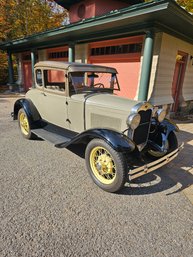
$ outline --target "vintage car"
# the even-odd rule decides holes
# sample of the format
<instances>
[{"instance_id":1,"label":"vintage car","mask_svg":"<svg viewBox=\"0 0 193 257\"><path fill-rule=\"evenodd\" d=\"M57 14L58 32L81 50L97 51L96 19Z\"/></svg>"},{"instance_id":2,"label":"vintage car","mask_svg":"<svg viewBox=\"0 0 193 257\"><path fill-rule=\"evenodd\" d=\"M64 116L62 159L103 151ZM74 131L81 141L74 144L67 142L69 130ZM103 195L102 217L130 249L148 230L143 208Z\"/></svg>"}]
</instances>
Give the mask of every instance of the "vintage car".
<instances>
[{"instance_id":1,"label":"vintage car","mask_svg":"<svg viewBox=\"0 0 193 257\"><path fill-rule=\"evenodd\" d=\"M115 192L121 189L126 181L130 181L165 165L176 157L183 146L178 147L178 142L174 132L178 132L178 127L172 122L166 118L167 112L167 106L159 107L154 107L149 103L132 100L118 96L120 89L117 77L117 71L113 68L102 66L76 63L45 61L36 64L34 68L34 86L26 93L26 97L16 101L14 105L13 118L18 120L19 126L22 134L25 138L30 139L38 137L49 141L59 148L66 148L85 158L88 172L95 183L104 190L110 192Z\"/></svg>"}]
</instances>

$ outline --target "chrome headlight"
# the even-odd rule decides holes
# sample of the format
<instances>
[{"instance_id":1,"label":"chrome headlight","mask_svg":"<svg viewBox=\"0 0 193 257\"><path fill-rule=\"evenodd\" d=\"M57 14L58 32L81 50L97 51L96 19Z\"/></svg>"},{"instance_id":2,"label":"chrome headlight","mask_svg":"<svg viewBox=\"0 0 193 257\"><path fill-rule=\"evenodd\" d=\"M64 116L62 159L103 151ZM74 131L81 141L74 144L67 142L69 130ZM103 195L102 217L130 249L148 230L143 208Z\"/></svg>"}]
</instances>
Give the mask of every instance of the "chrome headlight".
<instances>
[{"instance_id":1,"label":"chrome headlight","mask_svg":"<svg viewBox=\"0 0 193 257\"><path fill-rule=\"evenodd\" d=\"M127 121L127 123L128 127L129 127L134 130L139 126L141 119L140 115L136 113L137 114L132 114L128 116Z\"/></svg>"},{"instance_id":2,"label":"chrome headlight","mask_svg":"<svg viewBox=\"0 0 193 257\"><path fill-rule=\"evenodd\" d=\"M167 114L167 111L163 109L159 109L156 113L156 117L159 122L162 122L165 118Z\"/></svg>"}]
</instances>

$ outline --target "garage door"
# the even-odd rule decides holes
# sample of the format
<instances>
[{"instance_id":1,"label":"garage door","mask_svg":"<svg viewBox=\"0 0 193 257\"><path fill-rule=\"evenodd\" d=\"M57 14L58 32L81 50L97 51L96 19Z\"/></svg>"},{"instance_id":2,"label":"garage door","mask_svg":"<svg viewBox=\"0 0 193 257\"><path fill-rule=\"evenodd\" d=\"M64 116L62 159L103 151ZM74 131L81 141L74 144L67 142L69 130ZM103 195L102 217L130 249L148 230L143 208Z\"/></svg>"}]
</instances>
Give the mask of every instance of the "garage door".
<instances>
[{"instance_id":1,"label":"garage door","mask_svg":"<svg viewBox=\"0 0 193 257\"><path fill-rule=\"evenodd\" d=\"M103 65L113 67L117 69L118 73L118 77L121 91L117 93L118 95L132 99L135 97L137 92L140 68L140 62L143 37L139 35L139 37L126 38L122 39L105 41L101 42L91 43L89 46L89 63Z\"/></svg>"}]
</instances>

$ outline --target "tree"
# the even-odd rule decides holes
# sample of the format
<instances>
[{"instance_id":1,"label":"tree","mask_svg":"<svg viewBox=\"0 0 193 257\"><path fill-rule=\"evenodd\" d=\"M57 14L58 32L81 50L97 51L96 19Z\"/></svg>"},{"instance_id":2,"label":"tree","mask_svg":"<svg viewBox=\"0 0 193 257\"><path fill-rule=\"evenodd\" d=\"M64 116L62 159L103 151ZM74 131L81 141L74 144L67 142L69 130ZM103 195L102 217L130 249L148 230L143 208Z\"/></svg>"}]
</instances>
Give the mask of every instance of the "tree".
<instances>
[{"instance_id":1,"label":"tree","mask_svg":"<svg viewBox=\"0 0 193 257\"><path fill-rule=\"evenodd\" d=\"M177 3L182 6L186 8L185 9L189 12L193 13L193 0L177 0Z\"/></svg>"},{"instance_id":2,"label":"tree","mask_svg":"<svg viewBox=\"0 0 193 257\"><path fill-rule=\"evenodd\" d=\"M0 40L14 39L17 38L30 35L36 33L50 29L58 27L64 24L64 21L67 17L67 11L60 6L59 6L52 0L10 0L8 1L4 0L0 0L0 9L2 13L0 20Z\"/></svg>"},{"instance_id":3,"label":"tree","mask_svg":"<svg viewBox=\"0 0 193 257\"><path fill-rule=\"evenodd\" d=\"M0 0L0 42L3 41L15 39L27 36L54 28L59 27L65 24L65 20L67 20L68 15L67 11L60 6L56 4L54 0L8 0ZM5 74L5 70L7 69L6 54L0 50L0 83L5 82L5 77L1 74Z\"/></svg>"},{"instance_id":4,"label":"tree","mask_svg":"<svg viewBox=\"0 0 193 257\"><path fill-rule=\"evenodd\" d=\"M5 40L7 39L9 34L12 29L12 18L14 14L15 5L15 1L11 0L10 0L8 4L6 0L0 0L0 8L1 12L0 19L0 42L1 40Z\"/></svg>"},{"instance_id":5,"label":"tree","mask_svg":"<svg viewBox=\"0 0 193 257\"><path fill-rule=\"evenodd\" d=\"M181 6L185 8L188 12L193 13L193 0L172 0L175 1ZM144 0L144 2L151 2L154 0Z\"/></svg>"}]
</instances>

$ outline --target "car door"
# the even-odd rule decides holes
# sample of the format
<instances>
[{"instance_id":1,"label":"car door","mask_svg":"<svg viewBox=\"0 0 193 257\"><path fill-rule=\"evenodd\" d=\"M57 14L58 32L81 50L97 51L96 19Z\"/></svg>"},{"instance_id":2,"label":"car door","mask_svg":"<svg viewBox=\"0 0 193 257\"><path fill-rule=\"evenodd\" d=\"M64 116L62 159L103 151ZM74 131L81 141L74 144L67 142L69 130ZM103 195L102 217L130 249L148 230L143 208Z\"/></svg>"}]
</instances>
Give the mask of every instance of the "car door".
<instances>
[{"instance_id":1,"label":"car door","mask_svg":"<svg viewBox=\"0 0 193 257\"><path fill-rule=\"evenodd\" d=\"M44 69L43 72L43 82L44 80L43 86L44 84L43 89L40 93L39 101L39 105L38 109L43 120L44 120L48 122L61 127L66 128L68 127L67 116L66 94L66 87L65 89L66 81L65 70L55 69Z\"/></svg>"},{"instance_id":2,"label":"car door","mask_svg":"<svg viewBox=\"0 0 193 257\"><path fill-rule=\"evenodd\" d=\"M84 94L75 94L75 93L66 98L67 110L67 116L68 128L73 131L78 132L80 133L84 131L85 114L84 110L85 106L84 104L85 100Z\"/></svg>"}]
</instances>

